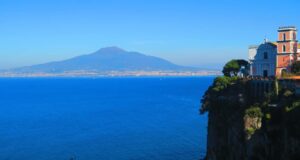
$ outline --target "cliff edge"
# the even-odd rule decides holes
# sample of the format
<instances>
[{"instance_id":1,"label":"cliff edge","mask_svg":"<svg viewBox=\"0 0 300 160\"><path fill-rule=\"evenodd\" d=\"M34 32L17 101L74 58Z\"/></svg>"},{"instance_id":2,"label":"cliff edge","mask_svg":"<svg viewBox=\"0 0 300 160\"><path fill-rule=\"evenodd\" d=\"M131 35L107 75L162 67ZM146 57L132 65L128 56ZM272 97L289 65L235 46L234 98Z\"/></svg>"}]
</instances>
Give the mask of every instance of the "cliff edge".
<instances>
[{"instance_id":1,"label":"cliff edge","mask_svg":"<svg viewBox=\"0 0 300 160\"><path fill-rule=\"evenodd\" d=\"M206 159L209 160L286 160L295 160L300 158L300 98L295 94L295 90L280 84L276 79L272 80L257 80L242 78L224 76L222 77L217 77L208 89L202 99L202 105L200 111L202 114L208 111L209 117L208 124L207 147Z\"/></svg>"}]
</instances>

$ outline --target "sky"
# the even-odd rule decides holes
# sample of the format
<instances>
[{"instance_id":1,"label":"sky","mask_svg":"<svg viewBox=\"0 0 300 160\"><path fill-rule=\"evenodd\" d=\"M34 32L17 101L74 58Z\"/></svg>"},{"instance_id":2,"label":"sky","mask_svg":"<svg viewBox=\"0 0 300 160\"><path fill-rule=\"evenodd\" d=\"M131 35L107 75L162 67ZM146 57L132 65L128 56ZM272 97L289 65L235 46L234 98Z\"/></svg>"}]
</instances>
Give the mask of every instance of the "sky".
<instances>
[{"instance_id":1,"label":"sky","mask_svg":"<svg viewBox=\"0 0 300 160\"><path fill-rule=\"evenodd\" d=\"M79 55L92 53L104 47L117 46L129 51L137 51L145 54L164 58L176 64L206 68L220 68L227 60L240 58L247 59L249 45L262 43L265 37L272 41L276 41L278 27L291 25L300 27L299 12L300 0L287 0L283 1L277 0L174 0L47 0L0 0L0 69L5 69L67 59Z\"/></svg>"}]
</instances>

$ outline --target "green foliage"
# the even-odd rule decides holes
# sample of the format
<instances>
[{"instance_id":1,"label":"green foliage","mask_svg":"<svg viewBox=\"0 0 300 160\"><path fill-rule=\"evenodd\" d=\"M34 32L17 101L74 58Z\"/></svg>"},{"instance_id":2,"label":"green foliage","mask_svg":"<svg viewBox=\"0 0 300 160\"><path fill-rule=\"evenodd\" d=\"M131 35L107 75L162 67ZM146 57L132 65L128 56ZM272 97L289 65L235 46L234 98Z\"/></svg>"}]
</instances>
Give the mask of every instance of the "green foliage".
<instances>
[{"instance_id":1,"label":"green foliage","mask_svg":"<svg viewBox=\"0 0 300 160\"><path fill-rule=\"evenodd\" d=\"M247 128L246 129L246 133L249 135L253 135L255 133L256 129L251 127Z\"/></svg>"},{"instance_id":2,"label":"green foliage","mask_svg":"<svg viewBox=\"0 0 300 160\"><path fill-rule=\"evenodd\" d=\"M270 113L266 113L265 116L265 117L267 120L271 120L271 114Z\"/></svg>"},{"instance_id":3,"label":"green foliage","mask_svg":"<svg viewBox=\"0 0 300 160\"><path fill-rule=\"evenodd\" d=\"M284 68L281 72L281 76L284 78L286 78L290 77L295 76L295 74L291 72L289 72L285 69Z\"/></svg>"},{"instance_id":4,"label":"green foliage","mask_svg":"<svg viewBox=\"0 0 300 160\"><path fill-rule=\"evenodd\" d=\"M248 121L246 121L248 124L246 128L245 129L246 133L249 139L255 132L255 131L261 127L261 120L263 116L262 110L258 104L256 104L245 110L245 117L243 117L248 119ZM250 118L250 122L249 120Z\"/></svg>"},{"instance_id":5,"label":"green foliage","mask_svg":"<svg viewBox=\"0 0 300 160\"><path fill-rule=\"evenodd\" d=\"M295 74L300 74L300 61L296 61L292 64L291 68L291 72Z\"/></svg>"},{"instance_id":6,"label":"green foliage","mask_svg":"<svg viewBox=\"0 0 300 160\"><path fill-rule=\"evenodd\" d=\"M289 90L285 90L283 94L283 96L287 98L293 96L294 93L293 92Z\"/></svg>"},{"instance_id":7,"label":"green foliage","mask_svg":"<svg viewBox=\"0 0 300 160\"><path fill-rule=\"evenodd\" d=\"M223 69L223 71L222 71L225 76L231 76L231 73L235 74L235 76L240 69L240 66L238 64L236 60L232 60L227 63L226 64Z\"/></svg>"},{"instance_id":8,"label":"green foliage","mask_svg":"<svg viewBox=\"0 0 300 160\"><path fill-rule=\"evenodd\" d=\"M235 77L227 77L223 76L221 77L217 77L214 81L214 83L212 89L215 92L219 92L225 89L230 85L231 85L239 78Z\"/></svg>"},{"instance_id":9,"label":"green foliage","mask_svg":"<svg viewBox=\"0 0 300 160\"><path fill-rule=\"evenodd\" d=\"M227 105L219 100L223 98L220 98L221 97L226 97L227 95L226 91L232 91L227 89L236 84L241 84L239 83L238 83L240 79L237 77L231 77L221 76L216 78L215 79L213 83L205 93L202 98L201 101L202 105L200 111L201 115L202 114L211 109L212 106L217 107L221 105L217 104L218 103L222 103L222 107L224 107ZM231 90L234 91L239 91L241 90ZM229 102L232 103L232 101Z\"/></svg>"},{"instance_id":10,"label":"green foliage","mask_svg":"<svg viewBox=\"0 0 300 160\"><path fill-rule=\"evenodd\" d=\"M246 60L243 60L240 59L236 60L232 60L226 63L224 67L223 66L223 71L222 71L224 75L229 77L232 73L235 76L237 76L238 72L240 71L242 66L246 67L246 69L245 67L246 71L249 64Z\"/></svg>"},{"instance_id":11,"label":"green foliage","mask_svg":"<svg viewBox=\"0 0 300 160\"><path fill-rule=\"evenodd\" d=\"M296 108L300 107L300 101L296 101L294 102L289 106L285 107L285 111L288 112L289 112Z\"/></svg>"},{"instance_id":12,"label":"green foliage","mask_svg":"<svg viewBox=\"0 0 300 160\"><path fill-rule=\"evenodd\" d=\"M274 82L274 90L277 97L279 94L280 89L281 89L278 82L278 81L277 77Z\"/></svg>"},{"instance_id":13,"label":"green foliage","mask_svg":"<svg viewBox=\"0 0 300 160\"><path fill-rule=\"evenodd\" d=\"M263 114L260 107L258 105L254 105L254 106L249 107L251 108L246 109L245 114L246 115L252 118L260 118L264 115Z\"/></svg>"}]
</instances>

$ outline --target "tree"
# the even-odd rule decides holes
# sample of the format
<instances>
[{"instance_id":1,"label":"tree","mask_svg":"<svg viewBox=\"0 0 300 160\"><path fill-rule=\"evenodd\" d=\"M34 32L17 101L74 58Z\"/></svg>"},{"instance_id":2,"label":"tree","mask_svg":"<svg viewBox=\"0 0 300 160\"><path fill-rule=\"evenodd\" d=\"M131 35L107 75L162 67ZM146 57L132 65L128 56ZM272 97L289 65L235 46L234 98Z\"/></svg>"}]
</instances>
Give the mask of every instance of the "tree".
<instances>
[{"instance_id":1,"label":"tree","mask_svg":"<svg viewBox=\"0 0 300 160\"><path fill-rule=\"evenodd\" d=\"M300 61L297 61L293 63L291 67L291 69L292 73L296 74L300 74Z\"/></svg>"},{"instance_id":2,"label":"tree","mask_svg":"<svg viewBox=\"0 0 300 160\"><path fill-rule=\"evenodd\" d=\"M226 63L224 67L223 66L223 71L222 71L225 76L237 76L240 71L244 74L247 74L246 70L247 72L249 64L246 60L239 59L235 60L232 60Z\"/></svg>"}]
</instances>

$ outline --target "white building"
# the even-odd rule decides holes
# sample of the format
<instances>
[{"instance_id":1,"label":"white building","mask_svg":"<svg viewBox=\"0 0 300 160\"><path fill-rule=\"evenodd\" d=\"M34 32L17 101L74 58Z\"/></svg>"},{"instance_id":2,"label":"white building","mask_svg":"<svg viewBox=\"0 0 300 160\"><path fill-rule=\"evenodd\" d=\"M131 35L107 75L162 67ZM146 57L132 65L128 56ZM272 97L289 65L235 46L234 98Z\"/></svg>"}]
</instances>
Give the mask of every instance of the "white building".
<instances>
[{"instance_id":1,"label":"white building","mask_svg":"<svg viewBox=\"0 0 300 160\"><path fill-rule=\"evenodd\" d=\"M249 74L253 76L261 76L265 77L270 76L275 76L276 72L276 63L277 49L277 45L276 43L268 42L266 39L265 42L257 46L250 46L249 49L249 58L250 68L250 72Z\"/></svg>"}]
</instances>

